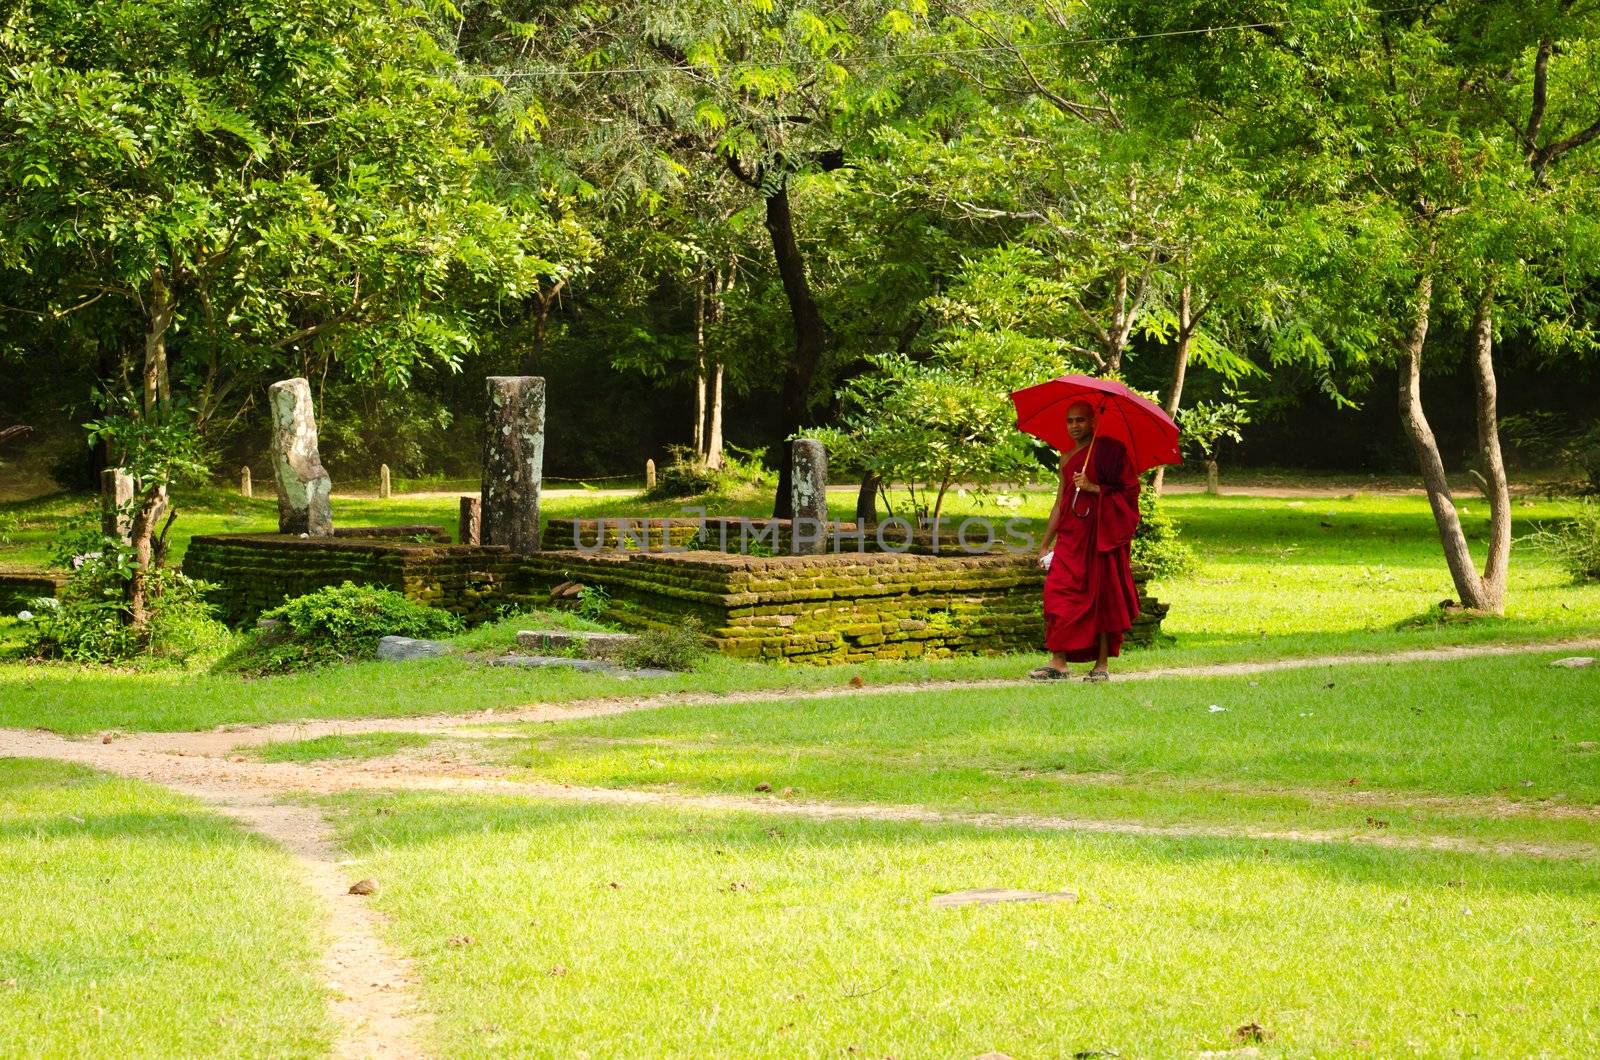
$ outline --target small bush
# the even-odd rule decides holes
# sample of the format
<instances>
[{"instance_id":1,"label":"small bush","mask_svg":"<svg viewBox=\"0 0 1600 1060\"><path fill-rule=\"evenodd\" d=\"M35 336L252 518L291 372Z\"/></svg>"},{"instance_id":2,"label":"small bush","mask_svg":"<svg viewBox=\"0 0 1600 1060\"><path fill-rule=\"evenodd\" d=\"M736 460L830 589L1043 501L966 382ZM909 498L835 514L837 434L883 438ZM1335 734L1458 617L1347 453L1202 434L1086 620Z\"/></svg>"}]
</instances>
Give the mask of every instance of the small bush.
<instances>
[{"instance_id":1,"label":"small bush","mask_svg":"<svg viewBox=\"0 0 1600 1060\"><path fill-rule=\"evenodd\" d=\"M603 622L611 605L610 595L603 587L596 585L583 586L577 597L576 614L589 622Z\"/></svg>"},{"instance_id":2,"label":"small bush","mask_svg":"<svg viewBox=\"0 0 1600 1060\"><path fill-rule=\"evenodd\" d=\"M1140 492L1139 503L1141 521L1134 535L1131 548L1131 560L1149 570L1153 579L1159 580L1190 572L1197 566L1195 554L1189 546L1180 540L1177 526L1165 509L1162 499L1147 483Z\"/></svg>"},{"instance_id":3,"label":"small bush","mask_svg":"<svg viewBox=\"0 0 1600 1060\"><path fill-rule=\"evenodd\" d=\"M127 583L134 569L128 551L116 541L95 535L74 535L57 549L58 562L74 569L57 600L36 602L23 628L24 651L36 658L104 664L130 661L145 657L173 662L210 661L226 651L232 637L203 596L210 586L162 566L147 572L149 623L142 635L131 624L126 602Z\"/></svg>"},{"instance_id":4,"label":"small bush","mask_svg":"<svg viewBox=\"0 0 1600 1060\"><path fill-rule=\"evenodd\" d=\"M677 625L651 628L638 634L636 642L622 649L617 656L617 661L623 666L635 669L648 667L679 671L690 671L710 651L702 636L702 627L697 619L690 618Z\"/></svg>"},{"instance_id":5,"label":"small bush","mask_svg":"<svg viewBox=\"0 0 1600 1060\"><path fill-rule=\"evenodd\" d=\"M395 591L346 581L338 587L327 587L290 600L260 616L265 622L224 664L226 668L257 674L278 673L372 657L378 642L385 635L425 638L444 636L461 631L463 622L451 613L421 605Z\"/></svg>"},{"instance_id":6,"label":"small bush","mask_svg":"<svg viewBox=\"0 0 1600 1060\"><path fill-rule=\"evenodd\" d=\"M749 487L769 486L775 483L775 476L763 465L761 452L726 447L721 468L711 469L702 462L692 447L668 446L669 460L658 472L655 486L646 496L657 499L689 497L705 495L728 496Z\"/></svg>"},{"instance_id":7,"label":"small bush","mask_svg":"<svg viewBox=\"0 0 1600 1060\"><path fill-rule=\"evenodd\" d=\"M1600 504L1586 499L1573 518L1564 522L1537 530L1525 540L1555 558L1580 582L1600 580Z\"/></svg>"}]
</instances>

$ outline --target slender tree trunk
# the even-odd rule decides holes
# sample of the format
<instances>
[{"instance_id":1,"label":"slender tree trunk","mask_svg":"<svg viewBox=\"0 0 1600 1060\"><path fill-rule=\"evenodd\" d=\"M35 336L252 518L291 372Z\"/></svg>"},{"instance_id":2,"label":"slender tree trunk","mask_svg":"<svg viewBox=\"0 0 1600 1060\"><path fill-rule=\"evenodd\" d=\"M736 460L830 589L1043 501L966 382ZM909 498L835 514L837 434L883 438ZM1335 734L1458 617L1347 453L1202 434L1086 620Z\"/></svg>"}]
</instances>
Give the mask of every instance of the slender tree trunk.
<instances>
[{"instance_id":1,"label":"slender tree trunk","mask_svg":"<svg viewBox=\"0 0 1600 1060\"><path fill-rule=\"evenodd\" d=\"M696 371L693 435L693 446L698 460L703 464L709 464L705 433L707 386L706 340L706 302L705 279L703 274L696 280L695 299Z\"/></svg>"},{"instance_id":2,"label":"slender tree trunk","mask_svg":"<svg viewBox=\"0 0 1600 1060\"><path fill-rule=\"evenodd\" d=\"M174 313L171 293L164 274L159 269L152 275L146 308L146 330L144 338L142 411L148 416L157 405L171 400L170 381L165 336L171 325Z\"/></svg>"},{"instance_id":3,"label":"slender tree trunk","mask_svg":"<svg viewBox=\"0 0 1600 1060\"><path fill-rule=\"evenodd\" d=\"M1483 461L1490 515L1488 553L1482 579L1483 609L1496 614L1503 614L1511 545L1511 508L1508 482L1498 432L1496 375L1493 360L1493 323L1495 295L1492 283L1486 283L1476 308L1472 334L1473 366L1477 395L1477 428L1480 451Z\"/></svg>"},{"instance_id":4,"label":"slender tree trunk","mask_svg":"<svg viewBox=\"0 0 1600 1060\"><path fill-rule=\"evenodd\" d=\"M876 504L877 494L881 487L881 480L877 474L869 471L864 473L859 487L855 510L855 520L859 526L874 525L878 522Z\"/></svg>"},{"instance_id":5,"label":"slender tree trunk","mask_svg":"<svg viewBox=\"0 0 1600 1060\"><path fill-rule=\"evenodd\" d=\"M1193 338L1191 287L1186 282L1180 292L1178 345L1175 356L1172 380L1164 407L1169 417L1175 420L1179 410ZM1158 497L1161 493L1164 485L1165 465L1156 468L1151 486Z\"/></svg>"},{"instance_id":6,"label":"slender tree trunk","mask_svg":"<svg viewBox=\"0 0 1600 1060\"><path fill-rule=\"evenodd\" d=\"M706 442L706 465L713 469L720 469L724 463L723 419L725 366L721 363L716 363L712 368L710 408L710 419Z\"/></svg>"},{"instance_id":7,"label":"slender tree trunk","mask_svg":"<svg viewBox=\"0 0 1600 1060\"><path fill-rule=\"evenodd\" d=\"M795 331L795 345L785 367L780 400L780 429L785 437L773 510L774 518L792 517L791 497L792 461L788 437L798 432L806 424L811 386L822 357L826 336L826 330L806 273L805 263L795 234L787 181L765 199L765 222L773 244L775 261L790 309Z\"/></svg>"},{"instance_id":8,"label":"slender tree trunk","mask_svg":"<svg viewBox=\"0 0 1600 1060\"><path fill-rule=\"evenodd\" d=\"M154 564L154 543L156 524L165 508L165 491L163 485L143 483L140 504L133 516L130 526L130 539L134 562L132 574L126 586L126 599L131 624L142 636L148 625L150 616L149 573Z\"/></svg>"},{"instance_id":9,"label":"slender tree trunk","mask_svg":"<svg viewBox=\"0 0 1600 1060\"><path fill-rule=\"evenodd\" d=\"M1421 392L1421 362L1430 321L1433 280L1431 273L1425 273L1419 281L1412 327L1401 345L1405 360L1401 367L1399 387L1399 406L1401 417L1416 456L1439 533L1447 563L1462 606L1489 611L1480 578L1475 568L1451 493L1435 436L1423 410Z\"/></svg>"}]
</instances>

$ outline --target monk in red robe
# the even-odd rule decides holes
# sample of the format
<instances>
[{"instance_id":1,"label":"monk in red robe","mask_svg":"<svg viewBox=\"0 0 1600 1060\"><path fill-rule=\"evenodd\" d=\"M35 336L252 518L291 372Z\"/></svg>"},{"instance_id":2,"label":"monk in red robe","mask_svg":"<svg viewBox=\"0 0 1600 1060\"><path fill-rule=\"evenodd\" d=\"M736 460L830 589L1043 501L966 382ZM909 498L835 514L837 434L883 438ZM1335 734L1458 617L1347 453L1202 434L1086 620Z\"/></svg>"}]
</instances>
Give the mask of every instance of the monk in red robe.
<instances>
[{"instance_id":1,"label":"monk in red robe","mask_svg":"<svg viewBox=\"0 0 1600 1060\"><path fill-rule=\"evenodd\" d=\"M1130 544L1139 520L1139 480L1129 467L1124 446L1113 438L1094 436L1094 409L1086 403L1076 403L1065 413L1068 432L1077 447L1062 456L1057 499L1047 522L1039 562L1048 571L1042 595L1050 663L1031 671L1030 677L1045 681L1065 678L1069 662L1094 662L1083 680L1095 682L1108 680L1107 658L1119 655L1123 639L1139 614L1139 601L1131 571Z\"/></svg>"}]
</instances>

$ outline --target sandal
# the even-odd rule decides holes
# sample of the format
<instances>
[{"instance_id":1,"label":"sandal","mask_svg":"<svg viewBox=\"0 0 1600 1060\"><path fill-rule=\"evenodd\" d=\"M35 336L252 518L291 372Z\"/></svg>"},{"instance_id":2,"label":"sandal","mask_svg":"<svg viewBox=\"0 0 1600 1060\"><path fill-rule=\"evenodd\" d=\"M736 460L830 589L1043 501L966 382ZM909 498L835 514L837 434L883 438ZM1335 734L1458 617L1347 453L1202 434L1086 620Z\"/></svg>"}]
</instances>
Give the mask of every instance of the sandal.
<instances>
[{"instance_id":1,"label":"sandal","mask_svg":"<svg viewBox=\"0 0 1600 1060\"><path fill-rule=\"evenodd\" d=\"M1067 676L1064 671L1047 665L1030 670L1027 676L1032 680L1047 681L1063 680Z\"/></svg>"},{"instance_id":2,"label":"sandal","mask_svg":"<svg viewBox=\"0 0 1600 1060\"><path fill-rule=\"evenodd\" d=\"M1102 683L1110 680L1110 675L1107 669L1096 667L1085 673L1082 679L1087 683Z\"/></svg>"}]
</instances>

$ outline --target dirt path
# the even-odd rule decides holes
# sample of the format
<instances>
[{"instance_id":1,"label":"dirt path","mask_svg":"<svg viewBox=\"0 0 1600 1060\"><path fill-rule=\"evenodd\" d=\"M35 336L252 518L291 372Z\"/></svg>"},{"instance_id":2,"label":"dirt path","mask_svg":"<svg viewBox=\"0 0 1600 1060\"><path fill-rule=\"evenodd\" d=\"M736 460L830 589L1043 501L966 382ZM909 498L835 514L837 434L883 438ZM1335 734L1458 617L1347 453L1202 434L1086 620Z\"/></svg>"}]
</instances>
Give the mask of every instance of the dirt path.
<instances>
[{"instance_id":1,"label":"dirt path","mask_svg":"<svg viewBox=\"0 0 1600 1060\"><path fill-rule=\"evenodd\" d=\"M1025 678L901 683L852 687L842 673L840 686L797 690L772 689L725 693L668 693L627 697L606 697L457 714L396 718L315 720L232 726L201 732L177 733L137 733L118 736L118 744L129 747L220 756L235 748L329 736L371 733L415 733L444 735L473 726L522 722L573 720L664 707L783 701L791 702L936 691L1001 689L1034 685ZM1137 682L1171 677L1242 676L1318 667L1437 661L1559 652L1574 653L1600 651L1600 638L1508 645L1475 645L1412 650L1383 654L1349 654L1144 670L1115 674L1116 682ZM1064 695L1079 687L1075 681L1061 690Z\"/></svg>"},{"instance_id":2,"label":"dirt path","mask_svg":"<svg viewBox=\"0 0 1600 1060\"><path fill-rule=\"evenodd\" d=\"M1439 836L1404 836L1356 830L1291 830L1215 825L1151 825L1135 821L1037 815L946 812L915 805L875 805L796 802L773 796L704 795L575 786L548 782L510 780L467 772L436 772L440 764L394 760L299 763L265 762L180 751L164 751L126 741L108 743L71 741L49 733L0 730L0 754L65 760L213 798L219 793L258 799L291 793L330 794L352 791L399 790L508 795L593 804L658 806L697 810L733 810L825 820L866 820L964 825L989 828L1028 828L1101 834L1278 840L1314 843L1351 843L1398 848L1600 861L1600 843L1528 843Z\"/></svg>"},{"instance_id":3,"label":"dirt path","mask_svg":"<svg viewBox=\"0 0 1600 1060\"><path fill-rule=\"evenodd\" d=\"M368 905L370 899L348 893L357 877L337 859L331 826L317 808L278 801L294 786L194 767L205 759L62 740L41 733L0 732L0 754L57 759L152 782L195 798L285 848L296 859L302 883L313 892L322 907L326 940L322 969L339 1029L333 1054L341 1060L408 1060L426 1055L421 1046L424 1023L409 962L392 951L380 936L381 916Z\"/></svg>"}]
</instances>

